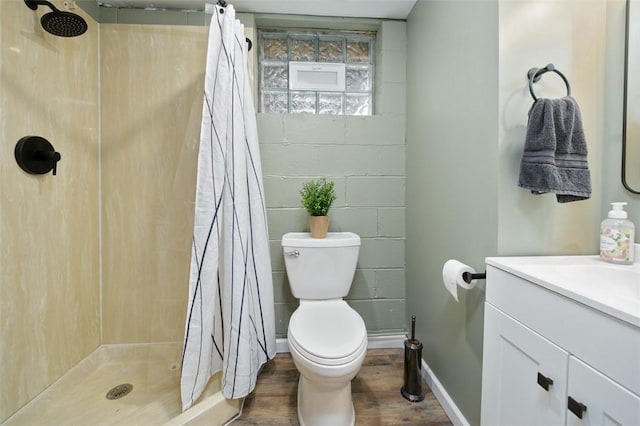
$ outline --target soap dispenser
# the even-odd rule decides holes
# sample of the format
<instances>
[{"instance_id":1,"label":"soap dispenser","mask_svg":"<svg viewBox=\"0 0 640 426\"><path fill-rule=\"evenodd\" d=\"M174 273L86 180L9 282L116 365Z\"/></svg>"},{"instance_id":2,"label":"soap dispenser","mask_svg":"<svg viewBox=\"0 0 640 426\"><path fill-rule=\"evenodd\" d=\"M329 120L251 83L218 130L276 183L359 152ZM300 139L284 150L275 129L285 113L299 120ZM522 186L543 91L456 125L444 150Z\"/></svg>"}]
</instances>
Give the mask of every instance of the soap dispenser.
<instances>
[{"instance_id":1,"label":"soap dispenser","mask_svg":"<svg viewBox=\"0 0 640 426\"><path fill-rule=\"evenodd\" d=\"M624 202L612 202L612 209L608 214L608 218L602 221L601 225L600 244L600 257L605 261L618 264L632 264L634 261L634 240L635 226L628 218L627 212L622 208L628 203Z\"/></svg>"}]
</instances>

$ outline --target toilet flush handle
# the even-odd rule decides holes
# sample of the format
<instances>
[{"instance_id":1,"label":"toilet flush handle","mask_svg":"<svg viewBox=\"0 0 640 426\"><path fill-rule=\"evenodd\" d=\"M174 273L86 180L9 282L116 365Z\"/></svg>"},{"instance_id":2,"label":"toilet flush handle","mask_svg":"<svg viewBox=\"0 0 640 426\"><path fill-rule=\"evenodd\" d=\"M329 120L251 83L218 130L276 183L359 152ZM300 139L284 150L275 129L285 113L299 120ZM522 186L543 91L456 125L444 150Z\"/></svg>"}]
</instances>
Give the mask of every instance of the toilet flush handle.
<instances>
[{"instance_id":1,"label":"toilet flush handle","mask_svg":"<svg viewBox=\"0 0 640 426\"><path fill-rule=\"evenodd\" d=\"M285 256L294 257L299 257L300 253L298 250L292 250L294 251L284 252Z\"/></svg>"}]
</instances>

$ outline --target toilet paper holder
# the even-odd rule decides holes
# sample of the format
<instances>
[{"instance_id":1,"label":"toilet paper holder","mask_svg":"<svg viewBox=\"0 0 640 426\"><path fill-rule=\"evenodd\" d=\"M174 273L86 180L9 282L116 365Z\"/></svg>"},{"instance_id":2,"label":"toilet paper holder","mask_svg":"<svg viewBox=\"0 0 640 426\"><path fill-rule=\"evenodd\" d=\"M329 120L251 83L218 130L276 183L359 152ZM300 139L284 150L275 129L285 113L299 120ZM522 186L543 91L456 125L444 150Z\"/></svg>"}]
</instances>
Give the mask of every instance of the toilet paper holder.
<instances>
[{"instance_id":1,"label":"toilet paper holder","mask_svg":"<svg viewBox=\"0 0 640 426\"><path fill-rule=\"evenodd\" d=\"M478 273L464 272L462 275L463 280L468 284L469 284L474 280L482 279L486 279L486 272Z\"/></svg>"}]
</instances>

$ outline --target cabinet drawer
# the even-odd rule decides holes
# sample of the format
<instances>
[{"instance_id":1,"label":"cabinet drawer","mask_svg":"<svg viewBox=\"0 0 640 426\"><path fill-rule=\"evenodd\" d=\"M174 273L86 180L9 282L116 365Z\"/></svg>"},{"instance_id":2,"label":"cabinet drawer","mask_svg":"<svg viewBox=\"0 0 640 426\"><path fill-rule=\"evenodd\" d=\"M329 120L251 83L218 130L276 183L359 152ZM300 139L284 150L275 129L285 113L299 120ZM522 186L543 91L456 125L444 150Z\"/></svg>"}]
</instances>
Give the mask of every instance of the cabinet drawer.
<instances>
[{"instance_id":1,"label":"cabinet drawer","mask_svg":"<svg viewBox=\"0 0 640 426\"><path fill-rule=\"evenodd\" d=\"M496 307L604 374L636 394L640 394L640 329L566 297L487 264L486 302Z\"/></svg>"}]
</instances>

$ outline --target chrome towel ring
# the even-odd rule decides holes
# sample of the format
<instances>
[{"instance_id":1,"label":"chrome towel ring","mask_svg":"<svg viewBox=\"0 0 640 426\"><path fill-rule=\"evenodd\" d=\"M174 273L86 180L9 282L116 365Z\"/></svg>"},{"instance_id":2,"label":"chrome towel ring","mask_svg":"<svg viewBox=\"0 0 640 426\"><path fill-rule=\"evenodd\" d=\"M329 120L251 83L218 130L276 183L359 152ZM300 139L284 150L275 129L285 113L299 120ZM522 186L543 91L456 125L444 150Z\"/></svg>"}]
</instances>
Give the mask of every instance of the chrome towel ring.
<instances>
[{"instance_id":1,"label":"chrome towel ring","mask_svg":"<svg viewBox=\"0 0 640 426\"><path fill-rule=\"evenodd\" d=\"M564 82L566 86L567 90L567 96L571 96L571 90L569 82L567 78L559 71L555 67L552 62L543 68L532 68L528 70L527 75L529 82L529 91L535 102L538 99L535 94L533 88L533 83L538 82L543 74L550 71L554 72L560 76Z\"/></svg>"}]
</instances>

